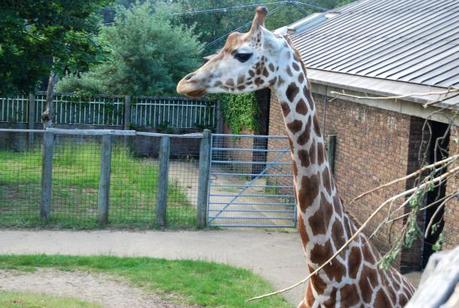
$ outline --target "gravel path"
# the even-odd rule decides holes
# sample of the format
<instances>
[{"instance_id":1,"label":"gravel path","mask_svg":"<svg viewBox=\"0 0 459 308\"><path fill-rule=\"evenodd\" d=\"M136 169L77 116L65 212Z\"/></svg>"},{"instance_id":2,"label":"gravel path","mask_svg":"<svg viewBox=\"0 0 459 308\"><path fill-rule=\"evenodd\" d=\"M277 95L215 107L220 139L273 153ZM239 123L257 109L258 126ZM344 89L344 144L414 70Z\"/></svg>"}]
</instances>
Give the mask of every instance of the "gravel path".
<instances>
[{"instance_id":1,"label":"gravel path","mask_svg":"<svg viewBox=\"0 0 459 308\"><path fill-rule=\"evenodd\" d=\"M60 271L47 269L39 269L34 272L23 272L11 270L0 270L0 290L9 291L44 293L59 296L77 298L86 301L100 304L104 307L123 308L142 307L163 307L167 308L186 307L169 303L163 300L158 295L147 294L140 289L131 287L125 282L110 276L98 273Z\"/></svg>"}]
</instances>

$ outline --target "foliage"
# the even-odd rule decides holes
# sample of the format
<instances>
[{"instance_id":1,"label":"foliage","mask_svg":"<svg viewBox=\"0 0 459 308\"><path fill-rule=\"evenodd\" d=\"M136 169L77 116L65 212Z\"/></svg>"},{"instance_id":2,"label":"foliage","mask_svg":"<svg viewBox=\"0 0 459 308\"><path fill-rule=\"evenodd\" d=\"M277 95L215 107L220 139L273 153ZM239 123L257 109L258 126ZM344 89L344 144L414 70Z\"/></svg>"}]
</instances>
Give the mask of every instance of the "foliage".
<instances>
[{"instance_id":1,"label":"foliage","mask_svg":"<svg viewBox=\"0 0 459 308\"><path fill-rule=\"evenodd\" d=\"M99 227L95 219L100 171L100 145L95 143L64 143L55 148L53 167L53 195L52 218L48 225L66 228L86 229ZM153 226L155 219L156 190L159 173L158 164L149 159L143 159L134 157L127 148L121 145L114 145L112 156L110 200L110 226L147 228ZM37 203L40 198L41 160L41 153L40 148L32 151L15 153L10 151L0 151L0 225L28 227L41 226L37 210ZM188 201L183 188L174 181L169 181L168 192L168 209L167 218L169 227L191 227L195 226L196 211Z\"/></svg>"},{"instance_id":2,"label":"foliage","mask_svg":"<svg viewBox=\"0 0 459 308\"><path fill-rule=\"evenodd\" d=\"M97 19L93 16L102 6L107 4L110 0L81 1L45 0L8 0L0 2L0 27L2 31L0 41L0 95L32 91L40 81L46 80L52 70L61 74L65 71L78 71L85 70L88 66L94 60L98 50L97 45L93 38L93 34L97 29Z\"/></svg>"},{"instance_id":3,"label":"foliage","mask_svg":"<svg viewBox=\"0 0 459 308\"><path fill-rule=\"evenodd\" d=\"M423 189L418 189L408 198L409 214L403 230L400 236L399 235L394 244L390 249L379 261L379 267L385 270L389 269L392 265L397 259L403 247L407 248L411 248L418 238L420 238L423 234L417 220L418 215L421 211L421 206L425 203L425 199L426 195L429 191L432 191L434 187L431 185Z\"/></svg>"},{"instance_id":4,"label":"foliage","mask_svg":"<svg viewBox=\"0 0 459 308\"><path fill-rule=\"evenodd\" d=\"M257 119L258 107L253 93L247 93L243 94L234 95L230 94L218 95L218 99L221 101L223 114L225 121L231 130L235 134L239 134L243 129L255 130L257 127Z\"/></svg>"},{"instance_id":5,"label":"foliage","mask_svg":"<svg viewBox=\"0 0 459 308\"><path fill-rule=\"evenodd\" d=\"M177 300L183 299L188 304L206 307L290 307L280 296L274 296L260 302L246 303L248 298L271 291L271 287L262 279L248 270L233 267L226 265L201 261L156 259L150 258L122 258L107 256L87 257L31 255L29 256L0 256L0 269L32 270L36 268L55 268L70 271L78 270L109 273L126 279L136 286L144 288L147 292L162 293L169 298Z\"/></svg>"},{"instance_id":6,"label":"foliage","mask_svg":"<svg viewBox=\"0 0 459 308\"><path fill-rule=\"evenodd\" d=\"M102 307L98 304L90 303L72 298L60 297L42 294L34 294L32 293L0 291L0 307L7 308L59 308L63 307L82 308L99 308Z\"/></svg>"},{"instance_id":7,"label":"foliage","mask_svg":"<svg viewBox=\"0 0 459 308\"><path fill-rule=\"evenodd\" d=\"M85 93L92 92L94 94L107 93L119 95L174 95L177 81L199 64L202 47L193 31L192 27L186 27L176 24L173 13L177 11L176 6L159 1L147 1L143 3L137 2L129 8L122 6L116 7L116 16L113 24L102 26L98 39L105 52L105 59L99 64L92 67L90 71L79 76L72 75L65 78L58 84L57 91L66 92L80 91Z\"/></svg>"}]
</instances>

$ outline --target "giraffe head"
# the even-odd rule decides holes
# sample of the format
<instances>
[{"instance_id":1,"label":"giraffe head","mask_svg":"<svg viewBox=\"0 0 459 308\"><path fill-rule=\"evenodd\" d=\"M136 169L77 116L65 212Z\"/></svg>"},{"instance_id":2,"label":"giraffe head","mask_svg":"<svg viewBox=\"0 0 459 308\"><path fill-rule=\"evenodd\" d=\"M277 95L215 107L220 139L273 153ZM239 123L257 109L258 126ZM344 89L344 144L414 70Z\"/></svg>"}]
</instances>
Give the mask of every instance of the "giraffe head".
<instances>
[{"instance_id":1,"label":"giraffe head","mask_svg":"<svg viewBox=\"0 0 459 308\"><path fill-rule=\"evenodd\" d=\"M229 35L224 46L218 53L214 55L200 68L184 77L177 85L177 92L191 97L198 97L208 93L239 93L250 92L268 87L274 84L277 80L277 68L278 58L281 50L284 45L284 39L276 36L264 27L264 21L268 10L264 7L258 7L249 32L245 33L234 32Z\"/></svg>"}]
</instances>

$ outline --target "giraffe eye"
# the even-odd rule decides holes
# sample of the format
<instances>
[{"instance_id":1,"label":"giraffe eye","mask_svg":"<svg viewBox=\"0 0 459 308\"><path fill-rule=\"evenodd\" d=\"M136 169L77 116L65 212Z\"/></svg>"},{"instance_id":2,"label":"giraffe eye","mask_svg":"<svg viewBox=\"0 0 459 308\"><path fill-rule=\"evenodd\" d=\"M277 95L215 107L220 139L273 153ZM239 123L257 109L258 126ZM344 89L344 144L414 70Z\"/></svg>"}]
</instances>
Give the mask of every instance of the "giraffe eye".
<instances>
[{"instance_id":1,"label":"giraffe eye","mask_svg":"<svg viewBox=\"0 0 459 308\"><path fill-rule=\"evenodd\" d=\"M235 60L236 59L242 63L243 63L249 60L250 58L253 54L254 53L235 53L234 56Z\"/></svg>"}]
</instances>

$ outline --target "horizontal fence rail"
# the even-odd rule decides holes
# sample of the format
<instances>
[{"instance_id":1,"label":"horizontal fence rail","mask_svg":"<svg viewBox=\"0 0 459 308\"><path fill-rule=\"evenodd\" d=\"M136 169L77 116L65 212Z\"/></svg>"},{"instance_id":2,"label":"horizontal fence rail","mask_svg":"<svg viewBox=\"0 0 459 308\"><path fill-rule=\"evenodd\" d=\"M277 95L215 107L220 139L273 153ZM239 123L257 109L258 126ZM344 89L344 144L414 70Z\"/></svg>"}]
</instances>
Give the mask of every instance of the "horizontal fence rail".
<instances>
[{"instance_id":1,"label":"horizontal fence rail","mask_svg":"<svg viewBox=\"0 0 459 308\"><path fill-rule=\"evenodd\" d=\"M99 96L87 98L65 95L55 95L52 102L53 106L53 123L59 125L81 125L122 127L126 129L130 127L160 129L166 129L215 128L217 120L217 103L213 101L201 100L194 100L178 97L140 97L120 96ZM20 96L8 98L0 98L0 123L16 123L20 124L27 123L37 124L41 123L41 115L46 107L46 95L41 94L26 96Z\"/></svg>"}]
</instances>

